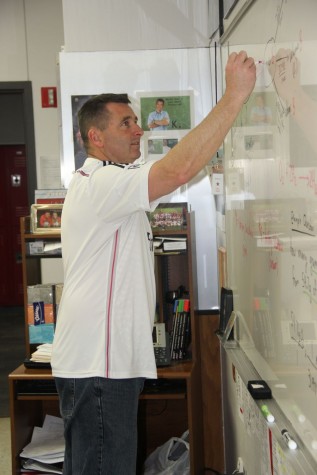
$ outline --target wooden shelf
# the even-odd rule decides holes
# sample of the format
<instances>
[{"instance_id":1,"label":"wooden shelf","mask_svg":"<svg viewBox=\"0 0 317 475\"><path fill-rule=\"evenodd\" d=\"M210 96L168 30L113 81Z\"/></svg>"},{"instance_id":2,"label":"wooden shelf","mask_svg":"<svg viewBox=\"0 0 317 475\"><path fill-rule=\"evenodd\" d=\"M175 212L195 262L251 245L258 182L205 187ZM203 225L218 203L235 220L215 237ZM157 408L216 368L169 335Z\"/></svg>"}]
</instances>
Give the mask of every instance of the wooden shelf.
<instances>
[{"instance_id":1,"label":"wooden shelf","mask_svg":"<svg viewBox=\"0 0 317 475\"><path fill-rule=\"evenodd\" d=\"M172 362L170 366L164 367L159 367L157 373L158 371L158 377L160 378L173 379L187 379L191 376L193 368L193 361L189 360L191 361L173 362Z\"/></svg>"},{"instance_id":2,"label":"wooden shelf","mask_svg":"<svg viewBox=\"0 0 317 475\"><path fill-rule=\"evenodd\" d=\"M17 395L17 401L58 401L58 395L46 395L43 394L39 395Z\"/></svg>"},{"instance_id":3,"label":"wooden shelf","mask_svg":"<svg viewBox=\"0 0 317 475\"><path fill-rule=\"evenodd\" d=\"M182 237L186 237L188 233L188 229L186 227L185 229L175 230L163 229L165 230L157 230L153 231L153 237L158 237L163 236L161 237L168 236L173 236L177 237L178 236Z\"/></svg>"},{"instance_id":4,"label":"wooden shelf","mask_svg":"<svg viewBox=\"0 0 317 475\"><path fill-rule=\"evenodd\" d=\"M31 240L60 240L61 238L61 234L59 233L25 233L24 236L24 238L26 241Z\"/></svg>"},{"instance_id":5,"label":"wooden shelf","mask_svg":"<svg viewBox=\"0 0 317 475\"><path fill-rule=\"evenodd\" d=\"M158 368L158 378L171 379L186 379L190 378L192 372L193 366L193 361L185 361L183 362L175 362L170 365L171 366L161 367ZM22 364L9 374L9 380L12 379L16 380L23 379L52 379L52 373L50 369L33 369L27 368Z\"/></svg>"}]
</instances>

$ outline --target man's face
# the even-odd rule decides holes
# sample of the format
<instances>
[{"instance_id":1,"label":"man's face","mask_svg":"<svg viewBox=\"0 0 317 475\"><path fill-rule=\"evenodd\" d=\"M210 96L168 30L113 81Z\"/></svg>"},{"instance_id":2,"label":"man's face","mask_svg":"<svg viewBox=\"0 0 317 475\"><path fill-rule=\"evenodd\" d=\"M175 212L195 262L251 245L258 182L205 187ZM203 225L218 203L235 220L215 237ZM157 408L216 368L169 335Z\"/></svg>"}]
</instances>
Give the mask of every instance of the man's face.
<instances>
[{"instance_id":1,"label":"man's face","mask_svg":"<svg viewBox=\"0 0 317 475\"><path fill-rule=\"evenodd\" d=\"M156 104L156 108L157 112L161 112L163 109L164 105L162 101L158 101Z\"/></svg>"},{"instance_id":2,"label":"man's face","mask_svg":"<svg viewBox=\"0 0 317 475\"><path fill-rule=\"evenodd\" d=\"M102 150L106 160L112 161L118 163L132 163L141 156L140 147L140 139L144 133L137 123L137 118L130 106L128 104L114 103L109 103L107 106L110 116L105 130L101 131L101 135L103 142L103 146Z\"/></svg>"}]
</instances>

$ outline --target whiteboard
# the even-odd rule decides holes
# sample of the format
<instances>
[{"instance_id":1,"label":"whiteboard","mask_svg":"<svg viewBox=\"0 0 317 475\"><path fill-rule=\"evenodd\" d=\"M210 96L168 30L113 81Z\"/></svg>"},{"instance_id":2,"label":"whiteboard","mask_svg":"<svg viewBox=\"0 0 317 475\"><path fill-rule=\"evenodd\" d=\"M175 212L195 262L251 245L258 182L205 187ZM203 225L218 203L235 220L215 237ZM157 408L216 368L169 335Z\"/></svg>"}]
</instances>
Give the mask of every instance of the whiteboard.
<instances>
[{"instance_id":1,"label":"whiteboard","mask_svg":"<svg viewBox=\"0 0 317 475\"><path fill-rule=\"evenodd\" d=\"M256 87L245 104L224 144L226 245L227 249L228 286L234 291L234 308L239 314L235 334L243 350L261 376L270 385L274 398L286 416L296 434L317 462L317 64L316 60L317 42L317 2L313 0L253 0L222 39L222 57L224 66L230 52L244 49L258 61Z\"/></svg>"}]
</instances>

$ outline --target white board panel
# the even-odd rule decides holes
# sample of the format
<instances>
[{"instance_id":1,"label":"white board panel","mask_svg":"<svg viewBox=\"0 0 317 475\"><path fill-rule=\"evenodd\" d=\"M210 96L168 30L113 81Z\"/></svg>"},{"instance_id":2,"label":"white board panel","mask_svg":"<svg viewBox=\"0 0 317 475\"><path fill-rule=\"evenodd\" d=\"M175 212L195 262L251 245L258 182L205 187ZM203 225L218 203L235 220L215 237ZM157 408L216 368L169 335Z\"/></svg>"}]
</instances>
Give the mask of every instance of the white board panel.
<instances>
[{"instance_id":1,"label":"white board panel","mask_svg":"<svg viewBox=\"0 0 317 475\"><path fill-rule=\"evenodd\" d=\"M317 44L317 2L310 0L255 0L227 37L222 49L224 65L229 52L245 49L261 63L257 65L257 80L255 90L246 103L225 143L226 229L229 286L233 289L235 310L242 313L235 332L241 346L260 374L270 385L274 396L296 432L317 462L317 218L317 67L315 59Z\"/></svg>"}]
</instances>

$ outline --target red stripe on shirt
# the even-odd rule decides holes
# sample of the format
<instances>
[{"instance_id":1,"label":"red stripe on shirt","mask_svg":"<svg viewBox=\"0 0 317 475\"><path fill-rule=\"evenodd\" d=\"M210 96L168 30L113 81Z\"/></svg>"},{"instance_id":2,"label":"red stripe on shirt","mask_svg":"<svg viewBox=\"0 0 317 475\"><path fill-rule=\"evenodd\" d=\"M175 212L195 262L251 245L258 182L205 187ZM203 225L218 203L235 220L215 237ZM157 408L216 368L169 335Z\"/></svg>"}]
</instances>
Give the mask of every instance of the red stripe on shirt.
<instances>
[{"instance_id":1,"label":"red stripe on shirt","mask_svg":"<svg viewBox=\"0 0 317 475\"><path fill-rule=\"evenodd\" d=\"M81 174L82 176L89 177L90 175L84 172L80 169L76 171L78 172L77 173Z\"/></svg>"}]
</instances>

